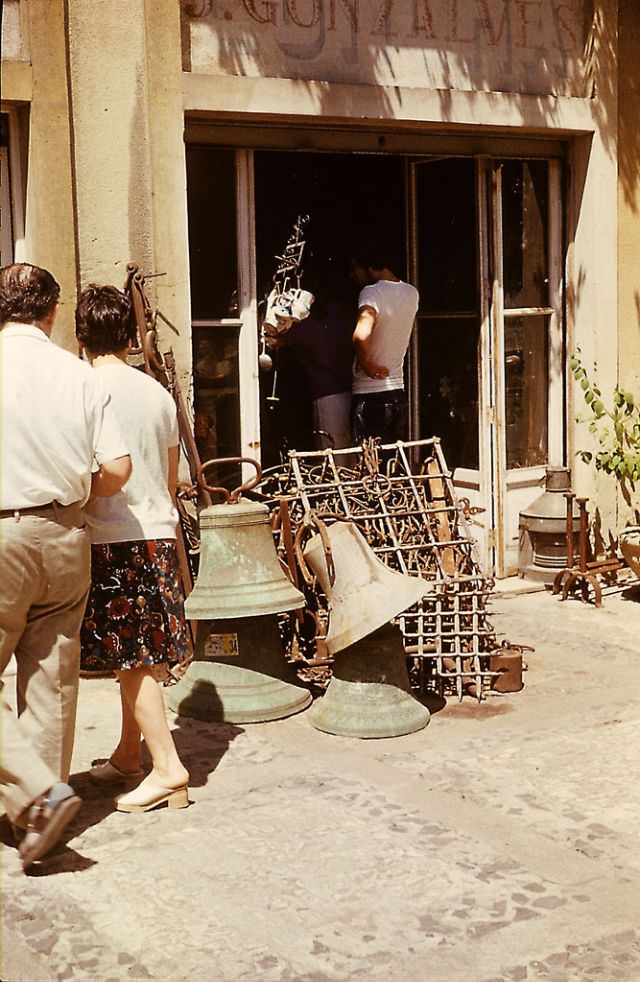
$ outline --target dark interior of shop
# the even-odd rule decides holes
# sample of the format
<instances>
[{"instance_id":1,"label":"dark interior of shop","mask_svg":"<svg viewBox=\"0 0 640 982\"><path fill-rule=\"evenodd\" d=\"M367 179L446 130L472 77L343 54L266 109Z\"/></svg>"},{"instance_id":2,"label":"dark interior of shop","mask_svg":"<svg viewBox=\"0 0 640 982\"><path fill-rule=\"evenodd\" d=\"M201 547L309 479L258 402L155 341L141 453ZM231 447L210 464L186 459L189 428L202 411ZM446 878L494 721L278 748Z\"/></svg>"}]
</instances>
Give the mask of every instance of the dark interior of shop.
<instances>
[{"instance_id":1,"label":"dark interior of shop","mask_svg":"<svg viewBox=\"0 0 640 982\"><path fill-rule=\"evenodd\" d=\"M398 275L404 276L404 161L399 158L369 155L313 153L261 152L255 154L256 239L258 297L263 300L269 292L277 262L298 216L306 216L302 287L311 291L322 305L328 294L350 312L355 327L358 287L349 277L349 259L367 239L383 235L394 257ZM314 439L308 382L298 360L295 345L283 345L276 356L277 376L274 401L273 372L261 376L262 432L263 460L266 466L277 463L284 448L313 449Z\"/></svg>"},{"instance_id":2,"label":"dark interior of shop","mask_svg":"<svg viewBox=\"0 0 640 982\"><path fill-rule=\"evenodd\" d=\"M478 433L477 426L479 309L474 161L468 158L424 159L416 163L416 199L413 217L407 209L407 158L380 154L338 154L323 152L257 151L254 156L257 292L260 320L280 257L299 215L307 216L301 285L316 295L315 309L320 310L327 297L336 298L356 323L358 287L349 277L349 258L371 237L384 240L394 258L397 275L407 276L407 231L414 231L421 302L417 325L417 382L409 389L415 412L413 436L440 435L449 466L478 467ZM234 151L209 147L187 147L188 200L193 328L196 434L203 457L233 456L239 452L238 325L218 322L237 317L236 177ZM276 352L277 380L272 371L260 372L262 466L276 466L287 447L301 450L315 447L308 380L291 347L284 345ZM218 320L215 328L196 322Z\"/></svg>"}]
</instances>

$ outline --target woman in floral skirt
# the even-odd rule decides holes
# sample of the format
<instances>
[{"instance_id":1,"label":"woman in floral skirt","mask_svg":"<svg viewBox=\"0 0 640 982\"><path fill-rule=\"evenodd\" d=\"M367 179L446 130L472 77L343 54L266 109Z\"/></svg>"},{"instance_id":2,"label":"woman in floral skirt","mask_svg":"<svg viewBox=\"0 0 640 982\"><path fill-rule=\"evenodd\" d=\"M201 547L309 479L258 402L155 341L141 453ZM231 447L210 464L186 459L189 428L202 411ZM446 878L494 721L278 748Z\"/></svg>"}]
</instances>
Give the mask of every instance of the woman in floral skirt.
<instances>
[{"instance_id":1,"label":"woman in floral skirt","mask_svg":"<svg viewBox=\"0 0 640 982\"><path fill-rule=\"evenodd\" d=\"M88 671L114 670L119 680L122 711L121 738L107 762L94 765L88 773L94 782L104 785L138 785L116 800L120 811L146 811L165 802L172 808L188 805L188 774L179 757L167 722L160 683L185 666L190 653L176 550L177 511L174 503L178 469L179 443L176 410L173 400L160 383L125 362L137 334L130 299L115 287L90 285L81 293L76 313L76 336L85 354L102 378L128 445L132 462L132 475L122 490L110 499L90 499L85 509L92 536L92 583L82 630L82 667ZM143 779L141 764L141 734L152 758L152 771Z\"/></svg>"}]
</instances>

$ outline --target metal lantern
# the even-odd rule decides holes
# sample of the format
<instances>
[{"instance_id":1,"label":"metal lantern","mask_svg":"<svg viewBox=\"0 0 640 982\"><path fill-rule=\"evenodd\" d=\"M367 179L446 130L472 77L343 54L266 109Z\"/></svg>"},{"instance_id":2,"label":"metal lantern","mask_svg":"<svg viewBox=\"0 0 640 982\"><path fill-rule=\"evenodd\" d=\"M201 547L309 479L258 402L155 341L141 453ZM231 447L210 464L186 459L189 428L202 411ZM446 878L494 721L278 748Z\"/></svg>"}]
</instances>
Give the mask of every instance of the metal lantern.
<instances>
[{"instance_id":1,"label":"metal lantern","mask_svg":"<svg viewBox=\"0 0 640 982\"><path fill-rule=\"evenodd\" d=\"M521 511L519 517L520 532L519 571L520 577L548 584L552 583L557 573L567 565L567 507L565 493L571 489L571 470L565 467L547 467L545 475L545 490L526 508ZM579 531L579 517L577 505L574 501L572 513L574 532Z\"/></svg>"}]
</instances>

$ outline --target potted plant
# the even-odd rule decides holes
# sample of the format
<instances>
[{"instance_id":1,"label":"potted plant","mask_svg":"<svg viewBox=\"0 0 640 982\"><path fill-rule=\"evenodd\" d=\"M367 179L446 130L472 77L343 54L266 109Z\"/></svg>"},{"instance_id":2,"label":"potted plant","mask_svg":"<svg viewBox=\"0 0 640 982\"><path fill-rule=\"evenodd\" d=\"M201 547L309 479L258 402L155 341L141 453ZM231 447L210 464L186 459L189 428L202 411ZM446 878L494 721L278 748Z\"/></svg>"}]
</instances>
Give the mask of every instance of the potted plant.
<instances>
[{"instance_id":1,"label":"potted plant","mask_svg":"<svg viewBox=\"0 0 640 982\"><path fill-rule=\"evenodd\" d=\"M640 405L632 393L618 385L614 387L610 401L606 402L601 390L590 378L582 362L579 351L570 358L570 367L574 377L580 386L589 411L576 417L578 422L586 422L598 446L597 451L579 450L577 454L583 462L594 465L596 470L613 475L618 482L624 499L628 505L632 507L636 481L640 481ZM636 576L640 576L640 524L625 527L619 534L619 544L624 558ZM634 509L635 519L639 522L638 512Z\"/></svg>"}]
</instances>

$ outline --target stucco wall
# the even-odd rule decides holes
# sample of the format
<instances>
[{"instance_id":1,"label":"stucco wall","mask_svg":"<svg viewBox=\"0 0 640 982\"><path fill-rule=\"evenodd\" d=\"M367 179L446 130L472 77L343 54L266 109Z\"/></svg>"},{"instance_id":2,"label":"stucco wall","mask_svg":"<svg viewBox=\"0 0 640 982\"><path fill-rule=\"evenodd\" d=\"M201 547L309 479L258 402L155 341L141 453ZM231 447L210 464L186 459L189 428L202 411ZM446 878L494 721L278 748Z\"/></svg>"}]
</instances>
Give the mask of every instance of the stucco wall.
<instances>
[{"instance_id":1,"label":"stucco wall","mask_svg":"<svg viewBox=\"0 0 640 982\"><path fill-rule=\"evenodd\" d=\"M69 24L70 87L73 127L80 282L124 282L127 262L135 259L147 269L154 269L151 203L151 159L149 141L149 96L146 66L144 0L112 0L107 4L87 4L81 0L68 0Z\"/></svg>"},{"instance_id":2,"label":"stucco wall","mask_svg":"<svg viewBox=\"0 0 640 982\"><path fill-rule=\"evenodd\" d=\"M186 194L181 97L180 28L179 7L154 0L112 0L108 3L87 5L83 0L69 0L69 59L78 231L79 280L82 287L92 281L124 284L127 264L135 261L145 272L163 275L148 282L149 298L177 328L175 333L160 321L161 347L174 346L184 376L190 368L188 268L186 222Z\"/></svg>"},{"instance_id":3,"label":"stucco wall","mask_svg":"<svg viewBox=\"0 0 640 982\"><path fill-rule=\"evenodd\" d=\"M2 6L1 29L0 41L3 60L21 61L29 59L29 34L28 30L25 0L3 0Z\"/></svg>"},{"instance_id":4,"label":"stucco wall","mask_svg":"<svg viewBox=\"0 0 640 982\"><path fill-rule=\"evenodd\" d=\"M640 101L640 7L633 0L627 0L621 5L620 22L620 66L619 129L619 227L618 232L619 254L619 319L621 344L620 357L620 379L622 384L631 389L640 397L640 128L638 124L638 109Z\"/></svg>"},{"instance_id":5,"label":"stucco wall","mask_svg":"<svg viewBox=\"0 0 640 982\"><path fill-rule=\"evenodd\" d=\"M29 0L26 10L31 59L28 164L26 179L25 225L24 253L16 255L16 260L26 260L50 269L61 285L61 302L53 338L70 349L74 347L73 325L74 321L76 277L75 225L67 82L64 0ZM3 90L3 98L11 98L11 91Z\"/></svg>"},{"instance_id":6,"label":"stucco wall","mask_svg":"<svg viewBox=\"0 0 640 982\"><path fill-rule=\"evenodd\" d=\"M638 125L638 108L640 102L640 6L633 0L623 0L620 6L619 34L620 66L619 78L620 82L618 132L618 282L619 286L618 319L620 344L618 369L620 384L640 399L640 129ZM625 501L619 496L619 515L617 526L621 527L630 516L635 521ZM633 497L633 506L640 509L640 501L636 493Z\"/></svg>"},{"instance_id":7,"label":"stucco wall","mask_svg":"<svg viewBox=\"0 0 640 982\"><path fill-rule=\"evenodd\" d=\"M208 0L197 0L186 5L186 67L195 72L221 76L270 77L449 90L479 90L574 95L583 95L584 5L581 0L370 0L235 0L221 4Z\"/></svg>"}]
</instances>

